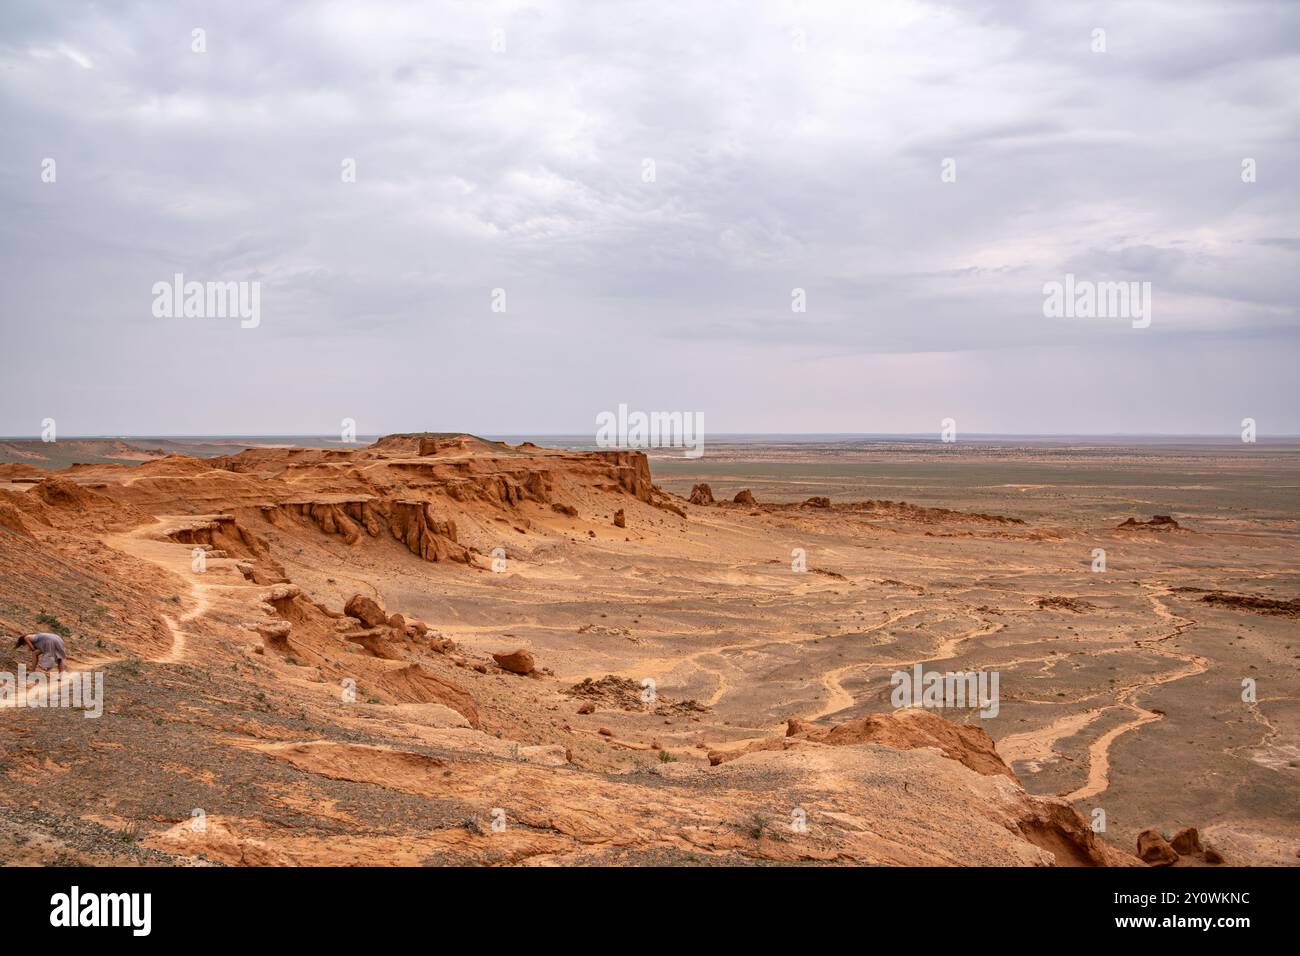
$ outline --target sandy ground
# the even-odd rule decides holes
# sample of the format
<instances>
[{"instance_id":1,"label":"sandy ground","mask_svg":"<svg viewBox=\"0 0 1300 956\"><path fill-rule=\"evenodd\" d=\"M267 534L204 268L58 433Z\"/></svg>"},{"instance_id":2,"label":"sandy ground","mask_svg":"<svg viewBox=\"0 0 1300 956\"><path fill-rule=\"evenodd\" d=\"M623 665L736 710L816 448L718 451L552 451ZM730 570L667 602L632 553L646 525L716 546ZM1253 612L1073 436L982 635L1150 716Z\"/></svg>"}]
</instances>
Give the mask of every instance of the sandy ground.
<instances>
[{"instance_id":1,"label":"sandy ground","mask_svg":"<svg viewBox=\"0 0 1300 956\"><path fill-rule=\"evenodd\" d=\"M1104 814L1103 844L1132 853L1139 830L1194 826L1234 864L1296 865L1300 841L1300 642L1297 638L1297 449L1212 448L800 448L749 445L691 462L651 459L655 492L599 459L468 441L422 457L403 445L372 453L265 450L212 464L174 457L137 466L98 464L65 473L89 496L69 504L27 480L5 492L21 517L0 528L5 628L31 630L42 611L70 626L73 671L104 671L109 692L102 719L53 708L8 707L0 722L11 744L0 758L0 850L7 862L336 863L830 862L1028 864L1066 860L1040 818L1063 801L1089 822ZM827 727L892 713L890 675L919 663L927 670L998 674L997 716L947 706L944 719L984 730L1021 783L969 770L941 748L807 745L708 759L781 739L792 719ZM414 497L455 522L410 545L387 534L350 536L338 509ZM340 612L356 593L429 628L427 636L360 625ZM492 652L527 648L540 671L526 678L501 670ZM708 481L720 504L684 501L697 481ZM1178 529L1117 525L1170 513ZM754 489L755 506L724 501L742 487ZM799 505L810 495L829 495L832 508ZM192 570L195 546L209 553L202 574ZM277 585L301 593L266 603ZM339 698L345 679L358 687L354 701Z\"/></svg>"}]
</instances>

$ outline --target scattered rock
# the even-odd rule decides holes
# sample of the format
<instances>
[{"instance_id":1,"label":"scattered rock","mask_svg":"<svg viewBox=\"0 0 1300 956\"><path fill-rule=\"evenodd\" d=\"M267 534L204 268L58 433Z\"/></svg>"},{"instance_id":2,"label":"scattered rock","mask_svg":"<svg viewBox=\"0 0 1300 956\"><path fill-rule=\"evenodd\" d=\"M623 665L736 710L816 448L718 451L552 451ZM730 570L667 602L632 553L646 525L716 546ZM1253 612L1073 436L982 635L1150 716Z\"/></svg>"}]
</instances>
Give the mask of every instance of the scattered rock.
<instances>
[{"instance_id":1,"label":"scattered rock","mask_svg":"<svg viewBox=\"0 0 1300 956\"><path fill-rule=\"evenodd\" d=\"M585 702L578 707L577 712L578 714L585 715L594 713L596 709L595 704L591 702Z\"/></svg>"},{"instance_id":2,"label":"scattered rock","mask_svg":"<svg viewBox=\"0 0 1300 956\"><path fill-rule=\"evenodd\" d=\"M1261 614L1296 618L1300 617L1300 599L1282 600L1253 595L1216 591L1208 591L1200 598L1204 603L1236 610L1243 610Z\"/></svg>"},{"instance_id":3,"label":"scattered rock","mask_svg":"<svg viewBox=\"0 0 1300 956\"><path fill-rule=\"evenodd\" d=\"M829 497L823 496L811 496L803 502L804 506L816 508L829 508L831 504Z\"/></svg>"},{"instance_id":4,"label":"scattered rock","mask_svg":"<svg viewBox=\"0 0 1300 956\"><path fill-rule=\"evenodd\" d=\"M1074 613L1084 613L1091 609L1095 609L1095 605L1084 600L1061 596L1040 597L1036 603L1039 608L1068 610Z\"/></svg>"}]
</instances>

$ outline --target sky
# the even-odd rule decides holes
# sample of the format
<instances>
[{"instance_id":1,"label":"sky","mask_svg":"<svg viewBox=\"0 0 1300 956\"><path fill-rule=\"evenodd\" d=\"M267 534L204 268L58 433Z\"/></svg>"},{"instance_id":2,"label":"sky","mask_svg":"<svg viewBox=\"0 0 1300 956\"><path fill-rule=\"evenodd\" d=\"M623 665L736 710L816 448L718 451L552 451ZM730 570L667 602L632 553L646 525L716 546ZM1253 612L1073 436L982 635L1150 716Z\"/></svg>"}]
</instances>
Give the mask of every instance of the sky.
<instances>
[{"instance_id":1,"label":"sky","mask_svg":"<svg viewBox=\"0 0 1300 956\"><path fill-rule=\"evenodd\" d=\"M1262 434L1300 434L1300 82L1300 4L1292 2L759 2L135 3L5 0L0 22L0 435L37 435L52 417L60 434L333 434L348 417L361 434L422 430L524 435L594 433L597 415L617 408L698 414L707 433L930 433L951 417L959 434L1234 434L1249 416ZM1088 283L1150 283L1149 325L1120 315L1045 316L1045 287L1069 275ZM258 284L258 318L159 313L157 284L184 281Z\"/></svg>"}]
</instances>

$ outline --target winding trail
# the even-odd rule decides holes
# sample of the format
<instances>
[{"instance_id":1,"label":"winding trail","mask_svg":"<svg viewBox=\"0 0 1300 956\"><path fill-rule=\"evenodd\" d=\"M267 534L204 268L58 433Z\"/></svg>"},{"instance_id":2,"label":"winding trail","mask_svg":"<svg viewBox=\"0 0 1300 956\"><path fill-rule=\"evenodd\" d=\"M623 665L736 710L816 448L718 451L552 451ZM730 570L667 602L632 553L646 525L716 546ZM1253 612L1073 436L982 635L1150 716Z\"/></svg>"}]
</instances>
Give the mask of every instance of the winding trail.
<instances>
[{"instance_id":1,"label":"winding trail","mask_svg":"<svg viewBox=\"0 0 1300 956\"><path fill-rule=\"evenodd\" d=\"M1152 648L1163 656L1180 661L1188 666L1172 673L1135 682L1117 691L1116 702L1134 713L1134 718L1107 731L1088 746L1089 766L1087 782L1081 787L1065 795L1065 800L1074 801L1091 799L1110 787L1110 750L1118 738L1149 723L1162 720L1164 715L1141 706L1136 699L1139 694L1155 687L1204 673L1209 667L1208 661L1198 655L1182 654L1163 648L1163 644L1194 626L1198 622L1173 613L1160 600L1157 594L1149 592L1148 597L1158 617L1175 625L1167 635L1150 640L1135 642L1135 646ZM1171 593L1167 586L1158 589L1161 594Z\"/></svg>"},{"instance_id":2,"label":"winding trail","mask_svg":"<svg viewBox=\"0 0 1300 956\"><path fill-rule=\"evenodd\" d=\"M821 682L828 692L828 700L816 711L802 716L805 720L815 720L832 715L853 706L857 701L842 687L841 680L846 673L862 668L877 667L909 667L915 664L949 660L956 656L958 647L969 640L994 633L1005 626L983 621L981 626L942 642L933 654L922 657L915 657L902 660L857 662L827 671L821 677ZM886 626L904 615L900 615L860 632L865 633Z\"/></svg>"},{"instance_id":3,"label":"winding trail","mask_svg":"<svg viewBox=\"0 0 1300 956\"><path fill-rule=\"evenodd\" d=\"M165 653L146 659L154 663L179 663L187 658L189 634L182 625L203 616L210 608L209 588L214 587L238 587L230 585L211 585L190 570L191 546L157 538L160 528L165 527L168 519L159 518L152 524L147 524L124 533L109 535L103 539L107 546L180 575L188 582L193 602L192 608L175 618L164 614L159 615L172 637L171 645ZM92 674L96 668L116 662L117 658L107 657L78 658L75 669L70 658L65 673L51 672L42 682L15 689L15 693L0 706L9 707L49 706L52 698L71 697L73 680L80 680L83 674Z\"/></svg>"},{"instance_id":4,"label":"winding trail","mask_svg":"<svg viewBox=\"0 0 1300 956\"><path fill-rule=\"evenodd\" d=\"M1051 756L1058 741L1075 734L1090 726L1108 709L1103 707L1063 716L1039 729L1005 737L996 744L997 753L1009 764L1020 761L1042 761Z\"/></svg>"},{"instance_id":5,"label":"winding trail","mask_svg":"<svg viewBox=\"0 0 1300 956\"><path fill-rule=\"evenodd\" d=\"M212 584L204 580L205 575L191 571L192 546L160 538L160 534L172 521L183 520L191 516L161 516L152 524L146 524L124 533L106 536L103 543L114 549L172 572L189 583L192 606L179 616L160 615L172 638L171 645L167 652L148 659L155 663L179 663L187 659L190 635L184 625L205 615L211 607L210 590L217 587L238 588L248 586Z\"/></svg>"}]
</instances>

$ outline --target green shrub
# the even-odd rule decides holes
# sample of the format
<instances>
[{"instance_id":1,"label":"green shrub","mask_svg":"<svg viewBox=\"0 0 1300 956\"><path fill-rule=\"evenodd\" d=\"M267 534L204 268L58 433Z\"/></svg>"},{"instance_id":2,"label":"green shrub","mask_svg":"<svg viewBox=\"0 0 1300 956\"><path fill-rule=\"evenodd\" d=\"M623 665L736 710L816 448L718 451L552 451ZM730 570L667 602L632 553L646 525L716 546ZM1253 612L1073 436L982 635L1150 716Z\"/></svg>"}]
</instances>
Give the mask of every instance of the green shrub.
<instances>
[{"instance_id":1,"label":"green shrub","mask_svg":"<svg viewBox=\"0 0 1300 956\"><path fill-rule=\"evenodd\" d=\"M45 612L41 611L36 618L37 623L44 629L65 638L71 637L71 629L56 617Z\"/></svg>"}]
</instances>

